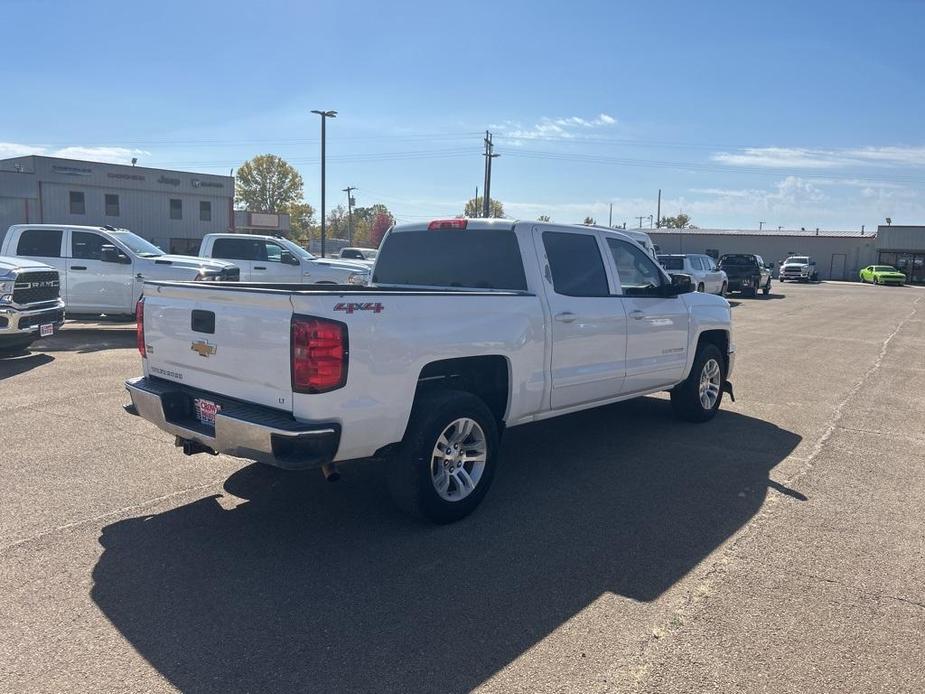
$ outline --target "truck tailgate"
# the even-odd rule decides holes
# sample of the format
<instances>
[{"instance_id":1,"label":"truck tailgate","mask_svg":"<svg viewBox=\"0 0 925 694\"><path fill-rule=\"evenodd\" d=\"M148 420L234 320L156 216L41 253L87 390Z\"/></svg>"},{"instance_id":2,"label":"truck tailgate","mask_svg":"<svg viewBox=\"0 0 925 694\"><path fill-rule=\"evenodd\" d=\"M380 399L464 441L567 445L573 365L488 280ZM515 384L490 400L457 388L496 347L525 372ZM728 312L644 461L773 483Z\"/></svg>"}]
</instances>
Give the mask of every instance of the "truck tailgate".
<instances>
[{"instance_id":1,"label":"truck tailgate","mask_svg":"<svg viewBox=\"0 0 925 694\"><path fill-rule=\"evenodd\" d=\"M256 289L250 290L225 288L198 283L195 287L183 284L146 284L144 290L144 326L147 357L146 374L229 397L288 411L292 411L292 391L290 369L290 322L293 308L287 293Z\"/></svg>"}]
</instances>

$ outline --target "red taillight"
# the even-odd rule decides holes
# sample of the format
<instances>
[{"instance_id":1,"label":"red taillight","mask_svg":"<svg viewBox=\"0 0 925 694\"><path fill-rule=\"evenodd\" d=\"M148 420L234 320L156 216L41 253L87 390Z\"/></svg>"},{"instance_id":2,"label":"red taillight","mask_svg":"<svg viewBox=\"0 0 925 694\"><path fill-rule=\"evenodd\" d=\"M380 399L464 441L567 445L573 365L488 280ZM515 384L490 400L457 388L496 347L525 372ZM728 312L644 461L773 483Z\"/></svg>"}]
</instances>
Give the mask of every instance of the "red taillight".
<instances>
[{"instance_id":1,"label":"red taillight","mask_svg":"<svg viewBox=\"0 0 925 694\"><path fill-rule=\"evenodd\" d=\"M337 389L344 386L346 381L348 360L347 337L347 326L340 322L317 318L294 316L291 325L291 363L292 385L294 391L304 393L321 393Z\"/></svg>"},{"instance_id":2,"label":"red taillight","mask_svg":"<svg viewBox=\"0 0 925 694\"><path fill-rule=\"evenodd\" d=\"M143 358L146 358L146 352L144 326L144 299L143 297L137 302L135 311L136 317L136 342L138 351Z\"/></svg>"},{"instance_id":3,"label":"red taillight","mask_svg":"<svg viewBox=\"0 0 925 694\"><path fill-rule=\"evenodd\" d=\"M455 229L467 229L467 219L455 219L433 220L428 225L428 230Z\"/></svg>"}]
</instances>

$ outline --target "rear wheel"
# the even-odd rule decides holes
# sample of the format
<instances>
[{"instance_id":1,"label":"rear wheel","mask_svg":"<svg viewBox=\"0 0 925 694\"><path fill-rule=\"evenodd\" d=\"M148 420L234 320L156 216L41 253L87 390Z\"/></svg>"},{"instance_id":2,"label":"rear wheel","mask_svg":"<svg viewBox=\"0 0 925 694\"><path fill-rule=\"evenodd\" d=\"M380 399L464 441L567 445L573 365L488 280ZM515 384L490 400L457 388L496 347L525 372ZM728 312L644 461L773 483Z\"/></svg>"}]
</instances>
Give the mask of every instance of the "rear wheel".
<instances>
[{"instance_id":1,"label":"rear wheel","mask_svg":"<svg viewBox=\"0 0 925 694\"><path fill-rule=\"evenodd\" d=\"M419 396L415 403L404 439L396 456L390 461L388 473L389 489L396 504L407 512L440 524L450 523L464 518L479 505L487 492L494 476L499 444L498 426L492 413L482 400L470 393L459 391L439 391Z\"/></svg>"},{"instance_id":2,"label":"rear wheel","mask_svg":"<svg viewBox=\"0 0 925 694\"><path fill-rule=\"evenodd\" d=\"M723 355L713 343L701 343L687 379L673 388L670 394L673 411L679 418L693 422L704 422L713 418L721 403L723 393L722 387L725 376Z\"/></svg>"}]
</instances>

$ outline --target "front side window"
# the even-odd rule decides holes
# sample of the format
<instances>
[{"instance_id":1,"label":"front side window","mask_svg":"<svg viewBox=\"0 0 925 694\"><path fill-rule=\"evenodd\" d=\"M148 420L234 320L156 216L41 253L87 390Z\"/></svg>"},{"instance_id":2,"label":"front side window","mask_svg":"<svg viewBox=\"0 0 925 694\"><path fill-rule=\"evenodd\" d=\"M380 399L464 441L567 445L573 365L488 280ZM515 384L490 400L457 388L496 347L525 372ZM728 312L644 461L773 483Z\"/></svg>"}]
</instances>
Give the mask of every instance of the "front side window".
<instances>
[{"instance_id":1,"label":"front side window","mask_svg":"<svg viewBox=\"0 0 925 694\"><path fill-rule=\"evenodd\" d=\"M212 221L212 212L211 201L200 201L200 221Z\"/></svg>"},{"instance_id":2,"label":"front side window","mask_svg":"<svg viewBox=\"0 0 925 694\"><path fill-rule=\"evenodd\" d=\"M74 259L97 260L102 260L102 247L108 242L101 236L94 233L72 231L71 237L72 241L72 256Z\"/></svg>"},{"instance_id":3,"label":"front side window","mask_svg":"<svg viewBox=\"0 0 925 694\"><path fill-rule=\"evenodd\" d=\"M169 213L170 219L175 220L182 220L182 199L170 199L169 204Z\"/></svg>"},{"instance_id":4,"label":"front side window","mask_svg":"<svg viewBox=\"0 0 925 694\"><path fill-rule=\"evenodd\" d=\"M119 196L116 194L105 194L105 216L119 216L120 214Z\"/></svg>"},{"instance_id":5,"label":"front side window","mask_svg":"<svg viewBox=\"0 0 925 694\"><path fill-rule=\"evenodd\" d=\"M30 257L41 257L56 258L61 256L62 230L32 229L23 232L18 242L16 255Z\"/></svg>"},{"instance_id":6,"label":"front side window","mask_svg":"<svg viewBox=\"0 0 925 694\"><path fill-rule=\"evenodd\" d=\"M284 249L278 244L271 242L266 242L266 259L270 262L281 262L282 253Z\"/></svg>"},{"instance_id":7,"label":"front side window","mask_svg":"<svg viewBox=\"0 0 925 694\"><path fill-rule=\"evenodd\" d=\"M79 191L69 191L69 204L70 214L79 215L84 215L86 211L85 206L85 197L83 192Z\"/></svg>"},{"instance_id":8,"label":"front side window","mask_svg":"<svg viewBox=\"0 0 925 694\"><path fill-rule=\"evenodd\" d=\"M607 241L615 263L622 288L623 295L632 296L660 296L660 288L663 282L663 276L649 256L639 246L608 237Z\"/></svg>"},{"instance_id":9,"label":"front side window","mask_svg":"<svg viewBox=\"0 0 925 694\"><path fill-rule=\"evenodd\" d=\"M542 237L552 277L555 292L563 295L592 297L609 295L609 289L605 270L596 237L592 235L564 232L544 232Z\"/></svg>"}]
</instances>

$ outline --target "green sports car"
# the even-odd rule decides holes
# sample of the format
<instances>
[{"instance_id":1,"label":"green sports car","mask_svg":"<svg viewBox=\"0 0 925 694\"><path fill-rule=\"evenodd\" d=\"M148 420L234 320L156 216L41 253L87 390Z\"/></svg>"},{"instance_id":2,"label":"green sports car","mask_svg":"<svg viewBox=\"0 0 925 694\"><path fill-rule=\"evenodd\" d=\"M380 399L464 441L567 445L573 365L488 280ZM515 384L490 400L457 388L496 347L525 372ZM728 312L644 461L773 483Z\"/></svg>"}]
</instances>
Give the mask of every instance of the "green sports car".
<instances>
[{"instance_id":1,"label":"green sports car","mask_svg":"<svg viewBox=\"0 0 925 694\"><path fill-rule=\"evenodd\" d=\"M906 275L891 266L881 265L872 265L861 269L859 275L862 283L870 282L874 284L892 284L902 286L906 281Z\"/></svg>"}]
</instances>

